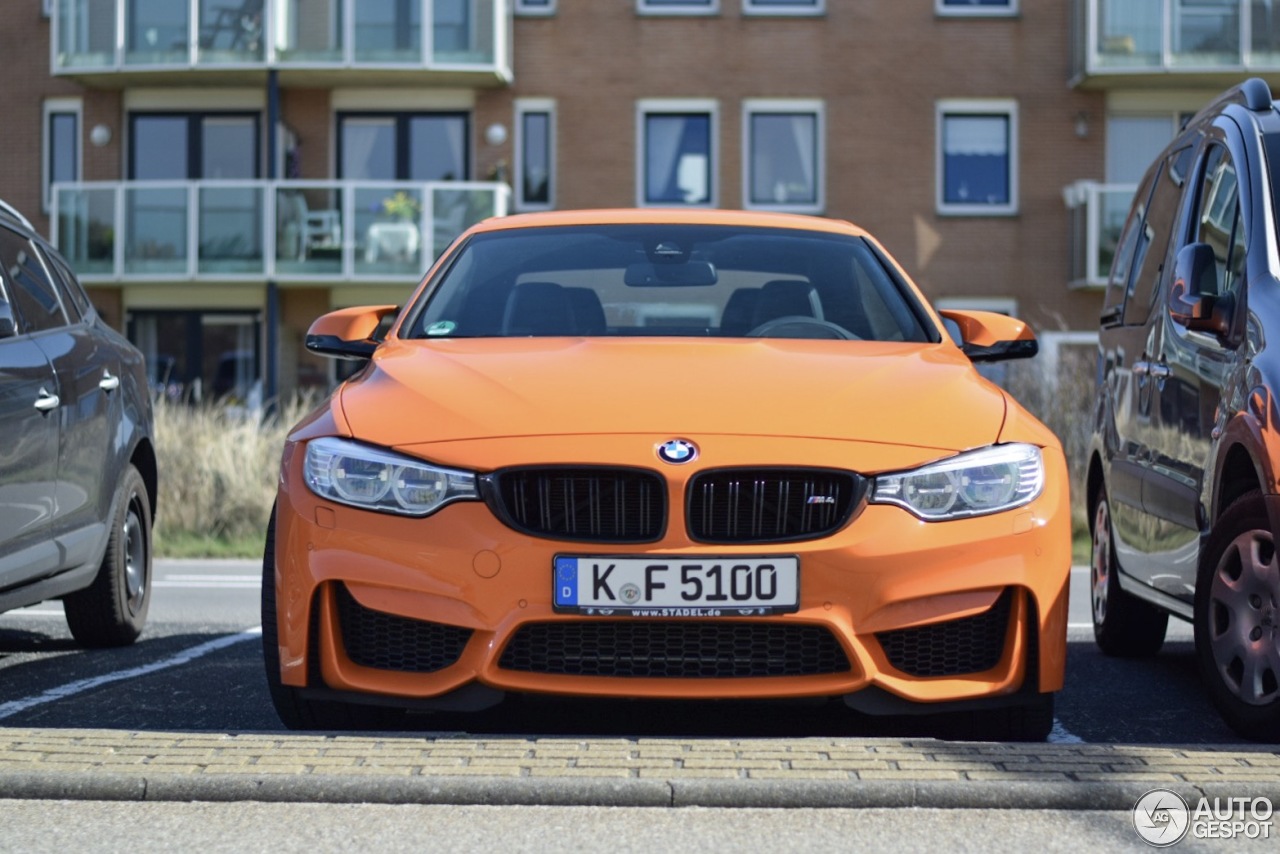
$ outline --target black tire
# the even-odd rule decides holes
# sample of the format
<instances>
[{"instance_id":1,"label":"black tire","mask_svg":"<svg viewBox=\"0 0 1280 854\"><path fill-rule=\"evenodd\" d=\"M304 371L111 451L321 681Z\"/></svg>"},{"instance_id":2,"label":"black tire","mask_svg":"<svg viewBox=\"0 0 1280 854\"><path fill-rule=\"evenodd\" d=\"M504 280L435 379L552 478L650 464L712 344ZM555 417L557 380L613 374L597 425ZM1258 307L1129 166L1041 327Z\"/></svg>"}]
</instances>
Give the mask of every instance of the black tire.
<instances>
[{"instance_id":1,"label":"black tire","mask_svg":"<svg viewBox=\"0 0 1280 854\"><path fill-rule=\"evenodd\" d=\"M1115 657L1137 658L1154 656L1161 649L1166 635L1168 614L1121 589L1108 501L1105 488L1100 485L1095 496L1093 517L1091 521L1091 537L1092 541L1090 574L1091 610L1096 644L1104 654Z\"/></svg>"},{"instance_id":2,"label":"black tire","mask_svg":"<svg viewBox=\"0 0 1280 854\"><path fill-rule=\"evenodd\" d=\"M284 684L281 679L276 608L275 563L275 511L273 507L265 541L261 593L261 616L264 670L269 693L277 715L286 728L293 730L348 730L391 729L404 721L404 711L397 709L308 699L302 696L298 688ZM311 674L318 673L318 667L309 667Z\"/></svg>"},{"instance_id":3,"label":"black tire","mask_svg":"<svg viewBox=\"0 0 1280 854\"><path fill-rule=\"evenodd\" d=\"M1262 492L1254 490L1233 501L1214 524L1201 556L1196 587L1194 626L1197 658L1203 681L1216 708L1231 728L1246 738L1271 742L1280 740L1280 561Z\"/></svg>"},{"instance_id":4,"label":"black tire","mask_svg":"<svg viewBox=\"0 0 1280 854\"><path fill-rule=\"evenodd\" d=\"M149 607L152 583L152 512L149 495L141 475L133 465L126 465L113 499L108 540L102 563L90 586L63 598L65 616L72 635L83 646L96 648L128 645L135 641L142 632Z\"/></svg>"}]
</instances>

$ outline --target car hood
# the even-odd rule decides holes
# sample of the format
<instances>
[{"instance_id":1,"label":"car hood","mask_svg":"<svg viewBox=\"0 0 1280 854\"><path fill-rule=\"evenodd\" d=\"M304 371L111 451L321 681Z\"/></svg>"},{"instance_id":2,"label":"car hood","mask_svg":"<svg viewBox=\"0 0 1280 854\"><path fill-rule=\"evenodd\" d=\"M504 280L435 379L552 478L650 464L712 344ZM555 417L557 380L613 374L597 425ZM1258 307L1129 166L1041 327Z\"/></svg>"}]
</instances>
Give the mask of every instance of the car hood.
<instances>
[{"instance_id":1,"label":"car hood","mask_svg":"<svg viewBox=\"0 0 1280 854\"><path fill-rule=\"evenodd\" d=\"M669 339L517 338L391 341L379 348L369 369L345 385L340 394L342 410L354 437L385 446L400 447L467 440L564 435L656 434L694 438L712 434L844 440L957 451L995 442L1005 418L1006 402L1001 390L981 378L966 357L952 345L768 339Z\"/></svg>"}]
</instances>

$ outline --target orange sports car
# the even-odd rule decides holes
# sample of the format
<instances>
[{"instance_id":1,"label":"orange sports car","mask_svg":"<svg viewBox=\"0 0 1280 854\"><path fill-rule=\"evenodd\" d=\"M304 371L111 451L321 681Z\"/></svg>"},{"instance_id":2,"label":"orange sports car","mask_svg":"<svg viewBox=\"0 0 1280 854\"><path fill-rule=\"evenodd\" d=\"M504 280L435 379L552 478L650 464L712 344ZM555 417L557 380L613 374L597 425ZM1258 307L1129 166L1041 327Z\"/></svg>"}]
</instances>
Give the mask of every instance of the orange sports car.
<instances>
[{"instance_id":1,"label":"orange sports car","mask_svg":"<svg viewBox=\"0 0 1280 854\"><path fill-rule=\"evenodd\" d=\"M289 728L357 728L408 710L477 710L499 702L506 692L629 698L836 698L865 713L964 712L987 738L1043 739L1053 726L1053 696L1063 681L1070 546L1067 472L1059 441L1003 390L982 378L972 363L1035 355L1036 339L1023 323L989 312L935 311L881 245L858 226L819 218L719 211L638 210L545 213L489 220L468 230L438 261L406 305L350 308L320 317L306 336L310 350L367 363L288 436L264 559L263 630L266 673L277 713Z\"/></svg>"}]
</instances>

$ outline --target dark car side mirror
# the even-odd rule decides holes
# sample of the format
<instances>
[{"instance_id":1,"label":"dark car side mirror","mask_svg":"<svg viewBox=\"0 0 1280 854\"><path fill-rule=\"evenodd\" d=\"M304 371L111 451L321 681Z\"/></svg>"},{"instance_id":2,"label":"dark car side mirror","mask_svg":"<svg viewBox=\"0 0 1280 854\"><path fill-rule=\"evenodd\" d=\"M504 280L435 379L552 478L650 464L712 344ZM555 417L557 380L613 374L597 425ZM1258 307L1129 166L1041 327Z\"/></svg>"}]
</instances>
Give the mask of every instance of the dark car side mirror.
<instances>
[{"instance_id":1,"label":"dark car side mirror","mask_svg":"<svg viewBox=\"0 0 1280 854\"><path fill-rule=\"evenodd\" d=\"M11 337L17 335L17 322L11 304L0 298L0 339Z\"/></svg>"},{"instance_id":2,"label":"dark car side mirror","mask_svg":"<svg viewBox=\"0 0 1280 854\"><path fill-rule=\"evenodd\" d=\"M1174 278L1168 300L1169 314L1174 321L1190 330L1209 333L1224 338L1229 332L1233 304L1231 298L1218 296L1219 285L1217 259L1212 247L1204 243L1192 243L1180 249L1175 259Z\"/></svg>"}]
</instances>

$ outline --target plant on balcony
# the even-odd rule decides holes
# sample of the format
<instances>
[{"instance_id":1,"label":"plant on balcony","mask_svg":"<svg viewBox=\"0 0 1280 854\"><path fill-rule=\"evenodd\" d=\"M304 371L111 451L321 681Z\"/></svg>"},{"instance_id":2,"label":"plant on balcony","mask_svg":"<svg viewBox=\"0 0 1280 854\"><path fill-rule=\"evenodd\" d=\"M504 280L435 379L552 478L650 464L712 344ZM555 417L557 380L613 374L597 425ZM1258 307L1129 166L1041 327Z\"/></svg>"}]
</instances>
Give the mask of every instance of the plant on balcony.
<instances>
[{"instance_id":1,"label":"plant on balcony","mask_svg":"<svg viewBox=\"0 0 1280 854\"><path fill-rule=\"evenodd\" d=\"M393 195L382 200L382 213L393 220L406 221L416 221L421 210L421 204L417 198L404 191L398 191Z\"/></svg>"}]
</instances>

